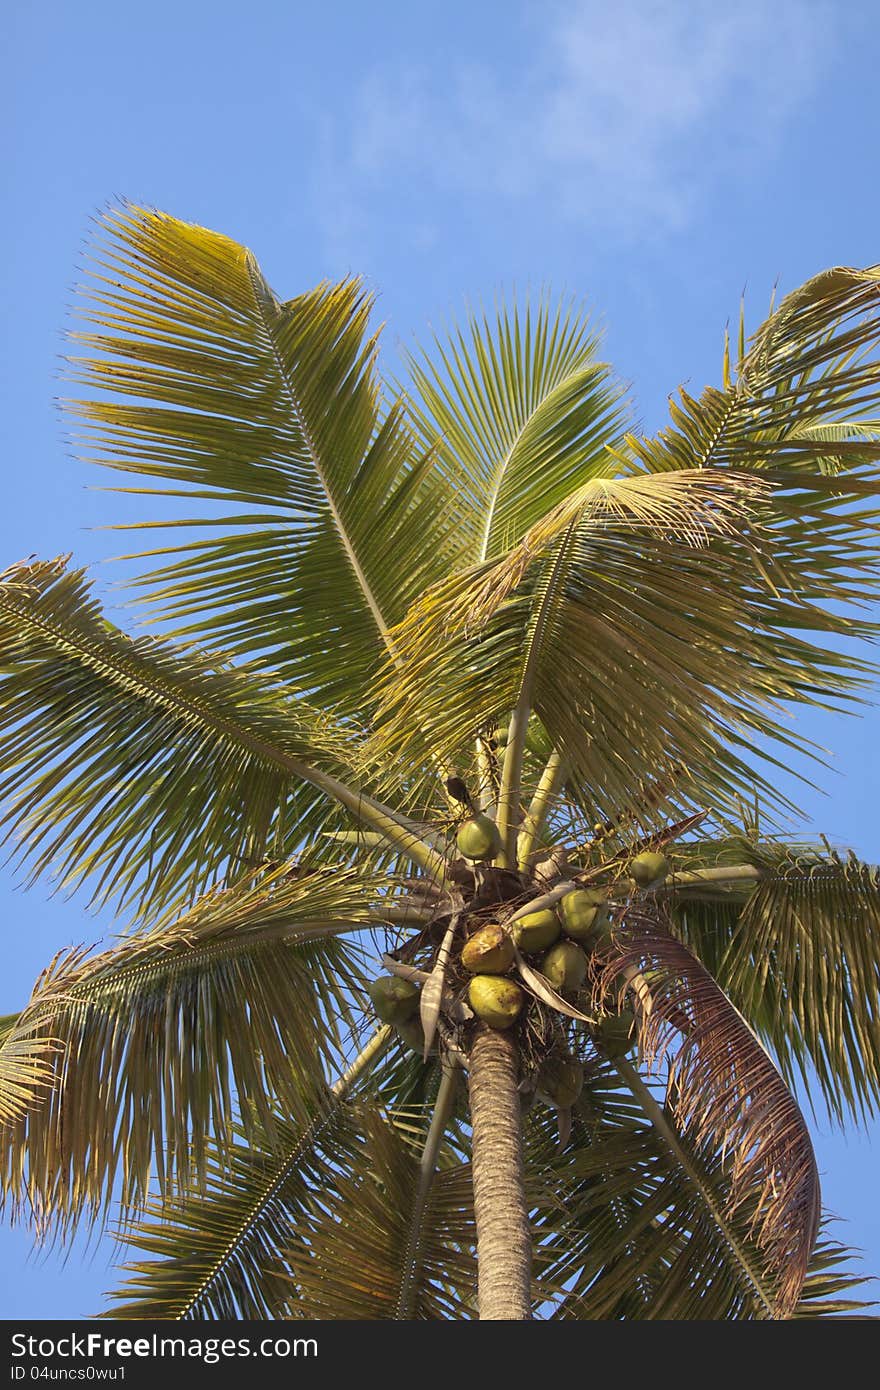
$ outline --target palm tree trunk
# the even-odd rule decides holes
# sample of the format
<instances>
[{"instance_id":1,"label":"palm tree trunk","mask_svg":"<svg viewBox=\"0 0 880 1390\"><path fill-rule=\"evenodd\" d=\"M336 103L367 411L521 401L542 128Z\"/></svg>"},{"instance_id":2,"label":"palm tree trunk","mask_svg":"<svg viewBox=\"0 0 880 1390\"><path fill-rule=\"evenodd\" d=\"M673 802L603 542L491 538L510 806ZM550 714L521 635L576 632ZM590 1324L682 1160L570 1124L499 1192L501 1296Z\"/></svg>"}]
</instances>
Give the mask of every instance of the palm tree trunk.
<instances>
[{"instance_id":1,"label":"palm tree trunk","mask_svg":"<svg viewBox=\"0 0 880 1390\"><path fill-rule=\"evenodd\" d=\"M481 1025L474 1038L470 1056L469 1086L473 1139L473 1174L478 1266L478 1303L480 1320L531 1320L531 1241L524 1190L521 1111L518 1088L518 1048L511 1035Z\"/></svg>"}]
</instances>

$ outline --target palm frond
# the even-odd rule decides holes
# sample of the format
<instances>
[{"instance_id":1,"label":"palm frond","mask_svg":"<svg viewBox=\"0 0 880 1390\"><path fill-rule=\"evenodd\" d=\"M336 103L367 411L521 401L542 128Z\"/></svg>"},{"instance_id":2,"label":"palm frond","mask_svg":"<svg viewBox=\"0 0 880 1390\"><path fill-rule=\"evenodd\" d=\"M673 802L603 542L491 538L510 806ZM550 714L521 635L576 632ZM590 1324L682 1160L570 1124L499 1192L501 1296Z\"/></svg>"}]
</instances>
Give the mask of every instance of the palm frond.
<instances>
[{"instance_id":1,"label":"palm frond","mask_svg":"<svg viewBox=\"0 0 880 1390\"><path fill-rule=\"evenodd\" d=\"M376 828L421 854L412 824L367 797L352 766L357 757L354 737L277 681L222 664L196 651L143 637L134 642L103 617L83 575L56 562L14 567L0 581L0 754L4 769L0 790L7 841L16 836L14 856L29 863L33 876L47 872L66 888L93 879L93 900L155 907L194 895L223 874L230 857L257 859L269 849L282 857L286 849L341 821L333 802L343 802L356 819L380 818Z\"/></svg>"},{"instance_id":2,"label":"palm frond","mask_svg":"<svg viewBox=\"0 0 880 1390\"><path fill-rule=\"evenodd\" d=\"M764 1275L747 1216L741 1211L727 1221L720 1215L728 1179L718 1155L704 1155L685 1169L646 1121L641 1109L606 1068L593 1064L583 1099L574 1110L571 1143L560 1153L542 1110L529 1119L529 1158L538 1205L533 1222L536 1236L537 1294L549 1300L548 1317L567 1320L768 1318L774 1316L774 1281Z\"/></svg>"},{"instance_id":3,"label":"palm frond","mask_svg":"<svg viewBox=\"0 0 880 1390\"><path fill-rule=\"evenodd\" d=\"M647 1113L607 1063L590 1062L584 1093L574 1112L571 1142L560 1152L548 1110L536 1106L527 1118L526 1136L535 1239L537 1316L567 1319L751 1319L777 1316L778 1275L769 1270L755 1238L753 1214L746 1204L724 1217L730 1191L730 1175L722 1151L697 1150L682 1132L671 1149L656 1129L645 1124ZM852 1253L829 1241L816 1246L795 1316L827 1316L866 1306L861 1300L842 1298L864 1281L847 1267ZM664 1111L664 1127L675 1127L674 1116Z\"/></svg>"},{"instance_id":4,"label":"palm frond","mask_svg":"<svg viewBox=\"0 0 880 1390\"><path fill-rule=\"evenodd\" d=\"M144 1205L151 1177L163 1197L177 1185L200 1181L211 1160L211 1135L219 1143L232 1122L235 1097L243 1108L245 1133L250 1119L271 1137L275 1103L300 1124L310 1115L348 1041L344 1023L363 981L356 956L339 940L341 933L361 930L373 920L375 891L361 873L315 872L293 882L281 871L258 883L210 894L181 919L137 933L97 956L78 949L59 958L40 980L18 1026L58 1040L44 1047L41 1059L52 1079L2 1132L0 1162L5 1200L16 1210L34 1211L38 1224L68 1235L80 1221L103 1221L115 1196L126 1210Z\"/></svg>"},{"instance_id":5,"label":"palm frond","mask_svg":"<svg viewBox=\"0 0 880 1390\"><path fill-rule=\"evenodd\" d=\"M551 544L545 558L528 558L528 545L496 564L453 577L420 600L395 635L404 668L388 672L376 744L377 757L404 756L423 763L431 746L463 766L475 731L506 722L528 683L530 700L553 744L570 761L572 787L588 787L595 819L608 819L636 798L647 769L657 778L685 764L688 795L699 804L735 808L755 787L756 774L741 755L759 737L772 768L774 741L786 751L804 746L778 716L783 701L831 704L857 689L869 669L857 660L783 630L808 621L826 633L850 630L849 619L782 604L755 562L747 491L730 478L729 511L719 510L712 498L717 479L699 472L661 475L653 483L675 478L662 506L647 487L637 501L643 515L657 505L657 527L610 514L588 517ZM763 481L752 498L756 533L761 533ZM735 508L741 508L742 545L727 530ZM671 534L668 508L677 506L681 515L678 535ZM770 801L780 796L765 777L761 789ZM621 508L632 500L621 481L618 496ZM705 544L693 544L696 524L702 524ZM412 707L418 707L420 728L413 725ZM600 494L607 498L612 486L603 481Z\"/></svg>"},{"instance_id":6,"label":"palm frond","mask_svg":"<svg viewBox=\"0 0 880 1390\"><path fill-rule=\"evenodd\" d=\"M411 409L427 444L436 448L463 503L458 520L460 565L479 564L503 554L519 542L531 527L591 477L603 475L615 466L606 449L619 437L625 415L622 390L598 355L599 341L584 313L571 303L542 296L535 305L499 305L494 316L470 314L465 328L454 330L446 342L436 337L432 355L410 355L409 364L417 395Z\"/></svg>"},{"instance_id":7,"label":"palm frond","mask_svg":"<svg viewBox=\"0 0 880 1390\"><path fill-rule=\"evenodd\" d=\"M876 1318L877 1314L866 1314L864 1309L877 1307L877 1300L851 1297L854 1291L863 1292L866 1279L852 1267L859 1253L830 1238L817 1241L803 1287L800 1300L792 1316L799 1319L809 1319L831 1317L868 1317Z\"/></svg>"},{"instance_id":8,"label":"palm frond","mask_svg":"<svg viewBox=\"0 0 880 1390\"><path fill-rule=\"evenodd\" d=\"M650 976L650 1008L642 1009L641 1042L648 1064L670 1061L669 1099L678 1126L697 1152L722 1150L730 1160L730 1186L727 1215L744 1205L752 1210L751 1224L767 1267L778 1281L777 1305L786 1316L797 1303L818 1229L820 1210L819 1178L809 1132L799 1109L771 1059L740 1014L695 956L650 914L633 912L628 917L602 973L603 988L614 989L619 972L631 966Z\"/></svg>"},{"instance_id":9,"label":"palm frond","mask_svg":"<svg viewBox=\"0 0 880 1390\"><path fill-rule=\"evenodd\" d=\"M421 1319L462 1319L474 1315L476 1280L470 1167L447 1153L420 1208L418 1226L413 1232L412 1216L420 1188L418 1152L397 1125L368 1110L363 1116L365 1153L358 1167L338 1172L330 1189L316 1193L308 1227L287 1254L295 1291L287 1315L294 1319L394 1320L406 1315ZM424 1140L424 1119L414 1133Z\"/></svg>"},{"instance_id":10,"label":"palm frond","mask_svg":"<svg viewBox=\"0 0 880 1390\"><path fill-rule=\"evenodd\" d=\"M86 329L72 335L86 354L72 359L71 380L100 397L70 402L69 410L85 424L77 441L92 461L155 481L132 491L191 502L191 519L134 523L137 529L173 526L172 543L137 558L170 557L136 581L166 629L270 666L326 704L362 710L391 626L423 587L440 576L455 548L454 493L432 453L419 450L400 401L384 408L375 371L376 336L369 333L372 300L357 280L326 284L282 303L271 291L250 252L227 238L157 212L129 205L103 217L82 299ZM196 530L194 540L176 544L181 527Z\"/></svg>"},{"instance_id":11,"label":"palm frond","mask_svg":"<svg viewBox=\"0 0 880 1390\"><path fill-rule=\"evenodd\" d=\"M153 1257L122 1264L127 1281L111 1295L115 1304L104 1316L123 1319L264 1319L284 1316L291 1295L285 1253L301 1226L307 1230L316 1193L332 1193L340 1169L365 1161L359 1111L329 1098L311 1119L298 1127L277 1114L273 1117L272 1136L252 1125L247 1132L236 1125L234 1142L209 1149L203 1190L175 1195L149 1205L142 1218L119 1233L126 1247Z\"/></svg>"},{"instance_id":12,"label":"palm frond","mask_svg":"<svg viewBox=\"0 0 880 1390\"><path fill-rule=\"evenodd\" d=\"M58 1045L46 1036L45 1032L35 1020L22 1020L22 1015L0 1016L0 1126L6 1126L20 1119L52 1083L54 1072L49 1057Z\"/></svg>"},{"instance_id":13,"label":"palm frond","mask_svg":"<svg viewBox=\"0 0 880 1390\"><path fill-rule=\"evenodd\" d=\"M670 401L672 423L652 440L628 435L624 444L632 460L651 472L697 467L768 470L796 486L799 473L806 487L815 486L818 494L834 497L834 489L823 483L829 440L833 440L839 469L854 473L855 496L864 491L857 482L858 466L878 459L878 444L870 413L880 402L880 361L876 358L880 331L880 266L861 269L839 267L817 275L784 299L757 330L733 373L726 356L723 389L707 388L698 401L679 391L679 402ZM841 425L842 431L826 432Z\"/></svg>"},{"instance_id":14,"label":"palm frond","mask_svg":"<svg viewBox=\"0 0 880 1390\"><path fill-rule=\"evenodd\" d=\"M771 772L776 762L790 767L790 751L813 752L780 717L789 702L843 708L875 673L873 665L845 653L840 639L875 636L876 626L857 610L873 593L880 564L876 508L863 500L876 492L880 441L869 432L833 443L838 465L828 469L828 441L808 434L838 425L858 435L852 419L868 417L880 394L878 275L871 271L819 282L767 322L735 381L673 408L673 426L652 440L630 437L612 452L622 477L589 478L527 529L508 554L449 578L416 603L395 635L403 668L387 675L380 749L396 748L423 762L425 741L442 747L451 761L463 762L469 735L505 722L516 705L522 653L538 625L544 650L533 674L534 706L554 746L570 760L574 785L589 787L600 819L634 798L634 769L662 775L674 760L689 768L692 801L730 811L755 788L755 746L771 771L757 785L769 803L783 801ZM556 598L552 622L537 623L552 576ZM414 731L405 711L417 699L425 729ZM645 487L638 501L621 487L627 479ZM717 506L726 489L739 488L726 511ZM558 560L562 544L568 551L560 583ZM619 499L630 524L622 524L613 499ZM671 491L651 490L664 479Z\"/></svg>"},{"instance_id":15,"label":"palm frond","mask_svg":"<svg viewBox=\"0 0 880 1390\"><path fill-rule=\"evenodd\" d=\"M727 844L692 848L686 863L716 862L720 854L757 867L760 876L737 892L709 893L707 901L699 883L678 890L672 912L685 938L775 1054L787 1079L801 1081L808 1094L817 1084L831 1113L841 1122L848 1111L856 1118L874 1113L880 1099L880 870L822 847L740 837Z\"/></svg>"}]
</instances>

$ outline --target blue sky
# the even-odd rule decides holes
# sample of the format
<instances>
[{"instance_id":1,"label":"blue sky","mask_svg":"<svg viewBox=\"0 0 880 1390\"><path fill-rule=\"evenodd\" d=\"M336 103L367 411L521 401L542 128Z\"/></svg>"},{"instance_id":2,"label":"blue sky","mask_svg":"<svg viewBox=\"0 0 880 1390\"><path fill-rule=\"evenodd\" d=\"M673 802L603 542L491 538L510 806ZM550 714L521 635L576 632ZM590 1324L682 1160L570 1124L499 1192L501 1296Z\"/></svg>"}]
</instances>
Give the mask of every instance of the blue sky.
<instances>
[{"instance_id":1,"label":"blue sky","mask_svg":"<svg viewBox=\"0 0 880 1390\"><path fill-rule=\"evenodd\" d=\"M362 272L377 292L388 366L395 369L397 348L460 313L465 301L546 284L586 297L605 326L608 357L632 387L646 431L662 424L667 393L686 381L693 392L719 378L722 331L746 286L750 314L761 316L777 279L783 293L827 265L880 262L880 197L875 168L880 129L874 86L880 47L874 3L746 0L726 9L701 0L568 0L413 3L276 0L155 0L148 6L20 1L5 13L5 72L0 87L6 148L0 257L4 319L0 381L5 487L0 523L0 563L72 550L80 561L101 562L117 545L93 527L125 516L119 500L88 489L98 479L70 458L53 398L79 258L95 212L123 195L215 228L251 246L278 291L291 296L321 278ZM859 720L801 715L799 728L836 754L823 791L800 797L815 826L874 863L880 858L876 803L878 715L870 709ZM112 1280L106 1246L33 1260L24 1234L0 1230L3 1317L78 1317L94 1313ZM6 939L0 1013L16 1009L55 949L98 939L108 928L39 886L25 894L2 872L0 904ZM814 1126L827 1206L845 1221L836 1234L866 1251L865 1268L880 1274L880 1225L875 1194L877 1125L864 1137L831 1135L821 1116Z\"/></svg>"}]
</instances>

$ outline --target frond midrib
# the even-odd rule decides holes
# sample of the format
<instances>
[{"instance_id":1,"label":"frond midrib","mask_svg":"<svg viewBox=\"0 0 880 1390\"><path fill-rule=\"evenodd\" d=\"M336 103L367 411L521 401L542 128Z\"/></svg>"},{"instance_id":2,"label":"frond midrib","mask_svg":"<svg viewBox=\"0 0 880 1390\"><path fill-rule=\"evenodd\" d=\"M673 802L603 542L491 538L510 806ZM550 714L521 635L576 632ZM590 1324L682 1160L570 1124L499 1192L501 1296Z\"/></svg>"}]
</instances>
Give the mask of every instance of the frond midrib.
<instances>
[{"instance_id":1,"label":"frond midrib","mask_svg":"<svg viewBox=\"0 0 880 1390\"><path fill-rule=\"evenodd\" d=\"M307 420L301 400L277 346L274 333L265 311L260 281L252 257L247 257L247 269L256 311L265 334L276 370L282 383L311 462L323 490L337 533L383 644L393 657L394 647L384 615L361 564L353 542L346 527Z\"/></svg>"},{"instance_id":2,"label":"frond midrib","mask_svg":"<svg viewBox=\"0 0 880 1390\"><path fill-rule=\"evenodd\" d=\"M555 383L535 404L522 421L509 448L496 467L496 480L491 492L477 563L479 565L485 562L489 553L489 544L497 505L510 464L525 435L537 416L551 398L564 387L568 386L574 378L597 374L599 370L595 363L588 366L583 365L568 373Z\"/></svg>"},{"instance_id":3,"label":"frond midrib","mask_svg":"<svg viewBox=\"0 0 880 1390\"><path fill-rule=\"evenodd\" d=\"M205 1295L243 1242L263 1212L277 1194L303 1154L314 1145L323 1130L345 1102L352 1087L362 1074L373 1062L392 1032L386 1027L379 1029L342 1077L330 1088L322 1112L316 1115L282 1161L281 1165L264 1185L216 1260L177 1314L178 1320L185 1318Z\"/></svg>"},{"instance_id":4,"label":"frond midrib","mask_svg":"<svg viewBox=\"0 0 880 1390\"><path fill-rule=\"evenodd\" d=\"M63 997L89 1001L105 992L109 994L130 983L147 982L152 978L175 975L199 966L265 950L280 944L292 948L309 944L320 937L300 934L299 926L281 927L243 933L241 940L220 940L215 943L204 943L174 957L166 956L157 960L123 967L117 970L111 965L95 979L79 981L63 993ZM350 924L352 930L358 930L369 926L369 922ZM40 1005L39 995L34 1003Z\"/></svg>"},{"instance_id":5,"label":"frond midrib","mask_svg":"<svg viewBox=\"0 0 880 1390\"><path fill-rule=\"evenodd\" d=\"M658 1104L632 1066L624 1060L616 1060L614 1064L625 1083L636 1097L656 1132L668 1149L700 1199L732 1257L743 1273L769 1318L777 1320L779 1316L773 1297L766 1288L763 1280L732 1226L727 1220L713 1195L678 1139Z\"/></svg>"},{"instance_id":6,"label":"frond midrib","mask_svg":"<svg viewBox=\"0 0 880 1390\"><path fill-rule=\"evenodd\" d=\"M249 732L242 726L220 715L206 702L183 692L176 684L162 682L155 673L132 672L121 657L117 658L106 651L98 652L86 639L38 614L29 606L16 603L9 590L0 585L0 605L31 626L44 634L56 648L69 651L85 666L139 697L148 699L154 704L194 719L247 750L289 772L302 773L302 763Z\"/></svg>"}]
</instances>

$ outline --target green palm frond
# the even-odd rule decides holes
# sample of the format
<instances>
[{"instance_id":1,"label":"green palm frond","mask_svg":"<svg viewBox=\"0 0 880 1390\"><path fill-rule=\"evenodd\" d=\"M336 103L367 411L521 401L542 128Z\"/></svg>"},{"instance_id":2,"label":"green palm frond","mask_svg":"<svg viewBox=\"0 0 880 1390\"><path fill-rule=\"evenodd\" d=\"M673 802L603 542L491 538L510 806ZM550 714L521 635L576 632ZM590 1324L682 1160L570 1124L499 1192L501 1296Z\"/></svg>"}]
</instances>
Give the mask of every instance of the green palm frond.
<instances>
[{"instance_id":1,"label":"green palm frond","mask_svg":"<svg viewBox=\"0 0 880 1390\"><path fill-rule=\"evenodd\" d=\"M422 1119L436 1090L437 1068L389 1044L393 1030L385 1027L376 1034L300 1125L281 1114L272 1114L272 1137L253 1117L247 1129L236 1124L229 1144L208 1143L204 1187L153 1201L141 1218L119 1233L126 1247L153 1257L122 1266L131 1277L112 1296L116 1305L104 1316L124 1318L261 1318L286 1316L294 1297L286 1255L297 1240L307 1238L316 1205L332 1200L341 1171L363 1172L371 1157L364 1152L366 1111L392 1103L403 1121L408 1114L413 1135L424 1134Z\"/></svg>"},{"instance_id":2,"label":"green palm frond","mask_svg":"<svg viewBox=\"0 0 880 1390\"><path fill-rule=\"evenodd\" d=\"M369 1320L468 1318L474 1316L476 1277L470 1167L447 1152L419 1211L418 1225L414 1232L412 1219L419 1192L418 1147L413 1149L413 1137L424 1139L426 1125L404 1131L374 1111L363 1115L365 1152L359 1166L337 1174L331 1188L316 1194L308 1226L287 1255L295 1290L287 1313L291 1318Z\"/></svg>"},{"instance_id":3,"label":"green palm frond","mask_svg":"<svg viewBox=\"0 0 880 1390\"><path fill-rule=\"evenodd\" d=\"M662 487L655 492L656 527L589 514L578 526L571 522L545 558L529 559L526 549L491 566L450 579L413 608L395 634L404 669L388 671L377 755L425 760L427 746L440 747L450 761L464 764L473 732L506 721L526 693L554 745L563 749L572 769L572 782L589 788L596 820L613 816L636 797L647 770L657 778L682 763L689 769L688 793L696 803L738 808L740 797L754 793L755 773L741 756L760 735L764 755L772 764L772 740L784 749L804 747L776 712L783 701L832 704L858 689L870 668L837 650L800 637L793 629L808 622L824 634L849 632L862 621L782 600L754 559L765 511L760 501L749 523L746 500L739 539L731 535L711 500L711 473L662 474L653 482L675 479L662 502L678 501L681 540L674 537L661 500ZM688 528L704 522L704 543L693 544ZM511 594L511 562L525 572ZM639 499L649 515L653 503L648 489ZM777 793L767 780L760 787L771 802Z\"/></svg>"},{"instance_id":4,"label":"green palm frond","mask_svg":"<svg viewBox=\"0 0 880 1390\"><path fill-rule=\"evenodd\" d=\"M864 1291L865 1277L854 1270L853 1263L857 1258L858 1252L832 1239L817 1241L803 1288L800 1301L792 1317L800 1319L847 1316L876 1318L877 1314L866 1314L864 1309L877 1307L876 1299L853 1298L851 1293Z\"/></svg>"},{"instance_id":5,"label":"green palm frond","mask_svg":"<svg viewBox=\"0 0 880 1390\"><path fill-rule=\"evenodd\" d=\"M560 1153L543 1111L536 1112L529 1127L529 1165L538 1194L545 1185L534 1220L538 1287L551 1300L549 1316L567 1319L696 1319L765 1318L775 1316L775 1281L767 1275L744 1212L726 1220L721 1214L728 1181L717 1156L704 1156L685 1170L614 1076L602 1070L592 1076L573 1117L572 1142Z\"/></svg>"},{"instance_id":6,"label":"green palm frond","mask_svg":"<svg viewBox=\"0 0 880 1390\"><path fill-rule=\"evenodd\" d=\"M143 1205L152 1178L161 1194L200 1178L211 1155L211 1136L223 1136L232 1122L236 1095L245 1107L244 1116L272 1136L274 1105L301 1124L308 1117L347 1044L346 1019L363 981L357 954L339 939L341 933L363 930L374 918L376 889L361 873L314 872L292 882L279 870L259 884L210 893L182 918L122 939L116 947L95 956L79 950L60 958L40 980L19 1024L58 1040L41 1054L53 1084L38 1091L25 1112L4 1127L0 1141L0 1167L5 1200L16 1209L34 1210L40 1223L68 1233L81 1221L105 1220L110 1201L118 1197L124 1209Z\"/></svg>"},{"instance_id":7,"label":"green palm frond","mask_svg":"<svg viewBox=\"0 0 880 1390\"><path fill-rule=\"evenodd\" d=\"M829 476L825 441L794 437L798 424L827 427L880 399L880 303L875 275L853 273L834 291L814 286L815 312L780 310L761 331L737 381L673 410L675 425L652 440L628 439L614 454L622 478L594 477L534 523L508 554L453 576L424 595L395 633L401 669L387 672L380 751L394 749L422 762L426 740L460 764L472 733L508 720L522 697L523 651L532 652L532 707L605 818L634 797L636 771L661 773L675 761L687 765L693 801L731 810L756 784L744 753L776 763L774 750L812 752L779 716L787 702L837 707L858 693L875 668L841 650L841 638L874 636L877 627L858 612L878 574L877 512L863 498L877 490L878 441L869 437L834 445L845 461ZM637 509L621 484L629 479L646 486ZM766 775L758 787L770 803L781 796ZM726 513L718 507L726 482L733 494ZM874 352L852 364L853 346ZM416 704L423 728L414 730L410 710ZM669 492L649 486L666 479ZM514 774L508 792L520 791Z\"/></svg>"},{"instance_id":8,"label":"green palm frond","mask_svg":"<svg viewBox=\"0 0 880 1390\"><path fill-rule=\"evenodd\" d=\"M121 1233L125 1246L153 1257L124 1263L120 1269L130 1277L112 1295L115 1304L105 1316L124 1319L263 1319L284 1316L291 1296L285 1253L300 1229L308 1229L316 1194L333 1194L339 1169L364 1163L361 1113L349 1105L328 1102L305 1125L297 1126L275 1115L272 1138L252 1126L248 1134L236 1126L236 1142L209 1152L203 1191L169 1197L164 1203L151 1203L141 1220Z\"/></svg>"},{"instance_id":9,"label":"green palm frond","mask_svg":"<svg viewBox=\"0 0 880 1390\"><path fill-rule=\"evenodd\" d=\"M427 445L436 448L463 503L459 520L459 563L476 565L506 553L538 521L590 478L606 474L615 465L606 450L620 435L625 414L622 390L598 355L598 339L584 313L571 302L552 303L545 295L534 305L499 305L493 319L471 313L465 329L454 330L447 342L435 338L434 355L410 357L409 364L417 395L411 407Z\"/></svg>"},{"instance_id":10,"label":"green palm frond","mask_svg":"<svg viewBox=\"0 0 880 1390\"><path fill-rule=\"evenodd\" d=\"M784 299L759 328L733 372L726 356L723 389L707 388L697 401L681 390L678 403L670 399L672 423L653 439L626 436L625 449L635 463L651 472L696 467L757 468L794 484L799 473L816 486L819 495L831 497L834 489L821 485L829 440L834 440L838 468L857 474L859 465L878 459L877 438L871 427L871 412L880 402L880 363L876 357L880 330L880 266L863 269L840 267L816 276ZM869 489L860 487L855 477L855 496ZM840 434L826 432L836 426L846 426Z\"/></svg>"},{"instance_id":11,"label":"green palm frond","mask_svg":"<svg viewBox=\"0 0 880 1390\"><path fill-rule=\"evenodd\" d=\"M797 434L799 438L821 441L827 443L836 443L854 439L873 441L880 439L880 420L862 420L848 419L843 421L830 423L819 422L815 423L808 422L798 423Z\"/></svg>"},{"instance_id":12,"label":"green palm frond","mask_svg":"<svg viewBox=\"0 0 880 1390\"><path fill-rule=\"evenodd\" d=\"M152 907L190 898L223 875L230 858L257 859L268 851L279 857L325 828L340 824L341 801L351 813L418 855L426 851L410 822L385 807L380 815L360 783L354 737L280 683L245 669L225 666L194 650L146 638L133 641L105 620L83 576L57 562L15 567L0 581L0 750L4 771L0 789L7 840L14 837L16 857L68 887L93 879L93 899Z\"/></svg>"},{"instance_id":13,"label":"green palm frond","mask_svg":"<svg viewBox=\"0 0 880 1390\"><path fill-rule=\"evenodd\" d=\"M880 870L821 847L741 839L727 845L692 851L687 863L717 863L720 854L757 868L760 874L753 883L681 886L674 899L673 914L681 932L775 1054L787 1079L798 1079L808 1092L817 1084L830 1111L841 1121L848 1111L856 1118L874 1113L880 1100Z\"/></svg>"},{"instance_id":14,"label":"green palm frond","mask_svg":"<svg viewBox=\"0 0 880 1390\"><path fill-rule=\"evenodd\" d=\"M384 408L375 371L376 337L368 332L372 300L357 280L326 284L283 303L271 292L250 252L229 239L157 212L131 206L105 215L82 305L87 329L72 335L87 355L72 359L72 380L100 398L70 402L71 413L86 422L77 442L93 461L156 481L135 491L190 501L192 518L168 524L197 530L194 540L145 554L172 558L137 581L168 631L207 640L208 645L267 664L323 702L362 710L391 626L423 587L442 575L455 547L455 493L430 451L420 451L399 401ZM163 526L162 519L135 527Z\"/></svg>"}]
</instances>

